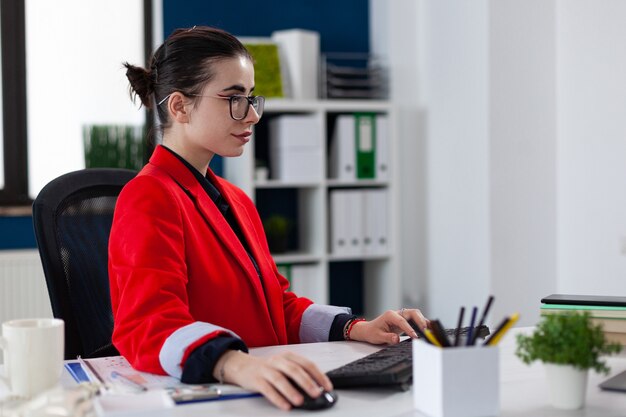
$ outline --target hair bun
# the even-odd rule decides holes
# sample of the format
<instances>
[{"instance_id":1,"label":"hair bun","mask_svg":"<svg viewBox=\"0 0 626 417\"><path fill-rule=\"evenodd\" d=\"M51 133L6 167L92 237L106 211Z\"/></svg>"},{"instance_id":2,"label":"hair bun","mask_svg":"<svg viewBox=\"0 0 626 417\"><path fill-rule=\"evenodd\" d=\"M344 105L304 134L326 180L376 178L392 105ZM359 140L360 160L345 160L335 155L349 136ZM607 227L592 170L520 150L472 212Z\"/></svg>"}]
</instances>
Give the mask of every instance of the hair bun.
<instances>
[{"instance_id":1,"label":"hair bun","mask_svg":"<svg viewBox=\"0 0 626 417\"><path fill-rule=\"evenodd\" d=\"M143 68L132 65L127 62L123 64L127 68L126 75L130 83L130 90L131 98L139 97L143 105L148 108L152 107L151 97L154 91L154 82L152 78L152 72Z\"/></svg>"}]
</instances>

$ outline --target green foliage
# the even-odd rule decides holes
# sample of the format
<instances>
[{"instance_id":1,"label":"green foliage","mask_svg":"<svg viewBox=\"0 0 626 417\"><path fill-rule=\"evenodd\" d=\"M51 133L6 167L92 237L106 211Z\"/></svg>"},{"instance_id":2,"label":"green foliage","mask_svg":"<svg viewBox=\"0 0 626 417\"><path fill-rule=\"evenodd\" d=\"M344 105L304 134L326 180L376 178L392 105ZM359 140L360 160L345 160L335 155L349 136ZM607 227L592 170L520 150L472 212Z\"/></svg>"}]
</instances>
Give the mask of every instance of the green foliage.
<instances>
[{"instance_id":1,"label":"green foliage","mask_svg":"<svg viewBox=\"0 0 626 417\"><path fill-rule=\"evenodd\" d=\"M124 168L138 170L142 168L145 163L145 152L144 129L140 127L121 125L92 125L83 127L83 136L86 168L108 167L115 168Z\"/></svg>"},{"instance_id":2,"label":"green foliage","mask_svg":"<svg viewBox=\"0 0 626 417\"><path fill-rule=\"evenodd\" d=\"M245 46L248 50L254 59L255 73L255 95L261 95L267 97L283 97L283 89L281 76L280 61L277 45L272 43L246 43Z\"/></svg>"},{"instance_id":3,"label":"green foliage","mask_svg":"<svg viewBox=\"0 0 626 417\"><path fill-rule=\"evenodd\" d=\"M588 312L580 313L572 312L567 314L554 314L544 316L532 335L518 335L516 354L524 363L529 364L536 360L548 363L570 365L582 370L593 368L596 372L607 374L609 370L605 361L600 360L600 355L608 355L621 352L622 346L618 343L609 343L604 336L602 325L593 325Z\"/></svg>"},{"instance_id":4,"label":"green foliage","mask_svg":"<svg viewBox=\"0 0 626 417\"><path fill-rule=\"evenodd\" d=\"M276 215L272 215L263 221L264 228L267 234L283 235L287 235L291 227L291 223L289 219L283 216Z\"/></svg>"},{"instance_id":5,"label":"green foliage","mask_svg":"<svg viewBox=\"0 0 626 417\"><path fill-rule=\"evenodd\" d=\"M278 215L273 215L263 220L263 225L271 252L276 253L282 253L287 250L288 238L292 223L291 220L286 217Z\"/></svg>"}]
</instances>

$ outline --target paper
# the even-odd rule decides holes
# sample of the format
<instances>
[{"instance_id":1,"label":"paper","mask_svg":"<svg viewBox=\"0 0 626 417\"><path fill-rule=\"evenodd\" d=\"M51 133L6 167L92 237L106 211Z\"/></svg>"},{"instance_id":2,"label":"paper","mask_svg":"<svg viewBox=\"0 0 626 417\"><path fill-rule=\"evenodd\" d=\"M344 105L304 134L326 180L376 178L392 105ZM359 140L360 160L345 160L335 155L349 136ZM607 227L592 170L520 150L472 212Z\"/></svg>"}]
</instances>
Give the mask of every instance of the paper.
<instances>
[{"instance_id":1,"label":"paper","mask_svg":"<svg viewBox=\"0 0 626 417\"><path fill-rule=\"evenodd\" d=\"M114 377L115 373L121 374L125 378L145 387L149 389L165 388L174 387L182 384L177 378L136 371L123 356L115 356L109 357L86 359L106 382L114 386L120 385L118 378Z\"/></svg>"},{"instance_id":2,"label":"paper","mask_svg":"<svg viewBox=\"0 0 626 417\"><path fill-rule=\"evenodd\" d=\"M175 403L165 390L157 389L135 394L108 394L95 397L93 401L94 409L99 416L117 416L129 413L135 413L139 411L146 412L144 411L159 410L174 407Z\"/></svg>"},{"instance_id":3,"label":"paper","mask_svg":"<svg viewBox=\"0 0 626 417\"><path fill-rule=\"evenodd\" d=\"M136 371L124 357L120 356L99 358L83 359L105 382L106 388L101 395L94 402L94 407L99 415L116 415L139 410L146 411L173 407L174 405L192 402L231 399L259 396L260 394L235 386L223 384L191 385L181 383L177 378ZM76 361L67 361L65 367L72 376L76 382L92 382L97 383L97 379L91 370L81 368L81 364Z\"/></svg>"}]
</instances>

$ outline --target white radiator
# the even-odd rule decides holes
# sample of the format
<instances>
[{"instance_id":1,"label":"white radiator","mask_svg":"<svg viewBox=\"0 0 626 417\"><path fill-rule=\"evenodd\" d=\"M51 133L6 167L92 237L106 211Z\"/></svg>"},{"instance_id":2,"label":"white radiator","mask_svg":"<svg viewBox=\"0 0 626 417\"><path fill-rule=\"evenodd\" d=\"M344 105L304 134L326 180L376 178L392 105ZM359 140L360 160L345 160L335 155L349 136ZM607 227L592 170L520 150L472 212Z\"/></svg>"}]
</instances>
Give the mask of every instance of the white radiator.
<instances>
[{"instance_id":1,"label":"white radiator","mask_svg":"<svg viewBox=\"0 0 626 417\"><path fill-rule=\"evenodd\" d=\"M0 323L9 320L19 318L53 317L43 271L38 251L34 250L0 250Z\"/></svg>"}]
</instances>

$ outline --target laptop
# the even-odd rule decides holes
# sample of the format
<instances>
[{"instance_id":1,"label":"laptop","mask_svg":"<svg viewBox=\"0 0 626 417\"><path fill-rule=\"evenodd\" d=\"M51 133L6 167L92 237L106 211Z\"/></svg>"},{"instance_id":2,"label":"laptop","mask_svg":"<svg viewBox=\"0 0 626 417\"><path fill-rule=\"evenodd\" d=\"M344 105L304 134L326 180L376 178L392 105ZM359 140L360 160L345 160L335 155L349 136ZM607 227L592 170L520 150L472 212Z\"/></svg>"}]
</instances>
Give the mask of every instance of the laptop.
<instances>
[{"instance_id":1,"label":"laptop","mask_svg":"<svg viewBox=\"0 0 626 417\"><path fill-rule=\"evenodd\" d=\"M599 384L599 387L604 390L615 391L626 392L626 371L624 371L614 376Z\"/></svg>"}]
</instances>

